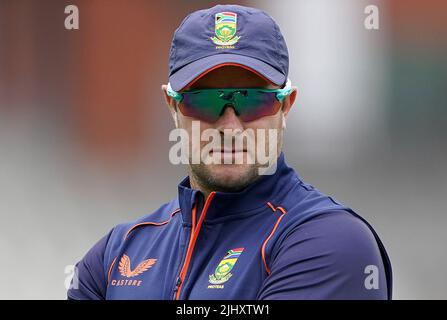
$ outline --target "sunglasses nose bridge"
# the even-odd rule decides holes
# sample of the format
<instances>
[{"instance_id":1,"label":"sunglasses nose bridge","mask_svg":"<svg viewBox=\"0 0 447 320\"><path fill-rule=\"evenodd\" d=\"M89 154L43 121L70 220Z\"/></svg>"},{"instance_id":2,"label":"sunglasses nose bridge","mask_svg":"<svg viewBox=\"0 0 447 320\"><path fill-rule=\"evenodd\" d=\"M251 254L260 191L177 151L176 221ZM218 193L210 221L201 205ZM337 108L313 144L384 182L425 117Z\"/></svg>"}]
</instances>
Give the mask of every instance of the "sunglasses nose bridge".
<instances>
[{"instance_id":1,"label":"sunglasses nose bridge","mask_svg":"<svg viewBox=\"0 0 447 320\"><path fill-rule=\"evenodd\" d=\"M229 129L239 129L243 130L243 126L235 108L234 107L231 103L227 103L223 108L221 114L216 123L216 127L220 130Z\"/></svg>"},{"instance_id":2,"label":"sunglasses nose bridge","mask_svg":"<svg viewBox=\"0 0 447 320\"><path fill-rule=\"evenodd\" d=\"M236 107L233 102L229 102L224 105L219 116L221 117L227 112L226 109L232 109L234 113L237 117L239 116L239 112L238 112Z\"/></svg>"},{"instance_id":3,"label":"sunglasses nose bridge","mask_svg":"<svg viewBox=\"0 0 447 320\"><path fill-rule=\"evenodd\" d=\"M220 114L220 117L224 114L227 107L231 107L233 110L236 116L239 117L240 115L238 108L240 106L236 106L236 99L239 95L246 96L247 94L246 90L234 90L236 91L225 92L221 92L219 98L223 100L227 101L223 107Z\"/></svg>"}]
</instances>

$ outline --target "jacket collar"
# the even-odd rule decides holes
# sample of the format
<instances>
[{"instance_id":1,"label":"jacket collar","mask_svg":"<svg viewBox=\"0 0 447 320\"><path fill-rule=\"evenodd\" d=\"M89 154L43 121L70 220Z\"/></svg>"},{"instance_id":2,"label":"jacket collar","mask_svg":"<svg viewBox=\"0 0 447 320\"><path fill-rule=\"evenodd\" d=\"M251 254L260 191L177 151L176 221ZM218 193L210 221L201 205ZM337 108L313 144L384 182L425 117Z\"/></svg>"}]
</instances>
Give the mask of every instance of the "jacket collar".
<instances>
[{"instance_id":1,"label":"jacket collar","mask_svg":"<svg viewBox=\"0 0 447 320\"><path fill-rule=\"evenodd\" d=\"M218 219L246 213L266 206L268 202L279 205L279 203L286 195L289 190L293 185L301 180L298 174L286 164L283 153L281 153L277 161L277 167L275 173L271 175L263 175L254 182L239 192L230 193L224 192L216 192L208 208L205 220L209 222ZM191 188L190 184L189 175L180 182L178 189L178 197L183 221L187 223L191 223L191 213L194 203L197 203L197 220L201 212L205 201L203 194L199 191Z\"/></svg>"}]
</instances>

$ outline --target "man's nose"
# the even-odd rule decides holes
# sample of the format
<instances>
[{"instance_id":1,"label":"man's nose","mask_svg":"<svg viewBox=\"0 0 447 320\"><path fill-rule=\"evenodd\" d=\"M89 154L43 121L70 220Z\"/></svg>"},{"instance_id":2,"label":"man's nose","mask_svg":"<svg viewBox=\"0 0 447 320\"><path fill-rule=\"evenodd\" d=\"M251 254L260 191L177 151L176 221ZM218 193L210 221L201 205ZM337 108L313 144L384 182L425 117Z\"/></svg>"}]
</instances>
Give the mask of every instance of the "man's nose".
<instances>
[{"instance_id":1,"label":"man's nose","mask_svg":"<svg viewBox=\"0 0 447 320\"><path fill-rule=\"evenodd\" d=\"M239 129L243 130L243 125L239 118L238 117L234 108L232 104L227 104L224 108L224 109L221 115L215 124L215 128L223 132L224 129Z\"/></svg>"}]
</instances>

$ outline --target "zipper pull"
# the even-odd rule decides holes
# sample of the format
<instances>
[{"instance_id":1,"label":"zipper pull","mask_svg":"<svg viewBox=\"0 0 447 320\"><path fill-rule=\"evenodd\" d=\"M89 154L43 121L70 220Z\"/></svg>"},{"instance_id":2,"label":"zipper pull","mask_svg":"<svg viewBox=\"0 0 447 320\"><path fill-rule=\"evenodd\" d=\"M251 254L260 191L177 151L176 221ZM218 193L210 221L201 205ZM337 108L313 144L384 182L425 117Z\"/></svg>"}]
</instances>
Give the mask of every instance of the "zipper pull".
<instances>
[{"instance_id":1,"label":"zipper pull","mask_svg":"<svg viewBox=\"0 0 447 320\"><path fill-rule=\"evenodd\" d=\"M174 292L175 294L178 290L182 282L182 281L180 277L177 277L176 281L175 290L174 288Z\"/></svg>"}]
</instances>

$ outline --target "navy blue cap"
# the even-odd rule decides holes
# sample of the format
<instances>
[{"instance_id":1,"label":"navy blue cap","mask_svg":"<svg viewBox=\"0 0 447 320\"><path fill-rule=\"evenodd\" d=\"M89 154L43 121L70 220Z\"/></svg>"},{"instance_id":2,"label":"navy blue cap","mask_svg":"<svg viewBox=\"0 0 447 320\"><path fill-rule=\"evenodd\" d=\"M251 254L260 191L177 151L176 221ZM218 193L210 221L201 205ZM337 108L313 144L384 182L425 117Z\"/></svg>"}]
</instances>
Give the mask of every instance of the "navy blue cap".
<instances>
[{"instance_id":1,"label":"navy blue cap","mask_svg":"<svg viewBox=\"0 0 447 320\"><path fill-rule=\"evenodd\" d=\"M258 9L237 5L217 5L212 8L196 11L188 15L176 30L172 41L169 58L169 81L173 90L179 91L189 85L208 72L223 65L235 65L244 67L275 84L281 86L285 84L288 76L289 62L287 46L278 26L271 16L263 11Z\"/></svg>"}]
</instances>

